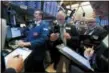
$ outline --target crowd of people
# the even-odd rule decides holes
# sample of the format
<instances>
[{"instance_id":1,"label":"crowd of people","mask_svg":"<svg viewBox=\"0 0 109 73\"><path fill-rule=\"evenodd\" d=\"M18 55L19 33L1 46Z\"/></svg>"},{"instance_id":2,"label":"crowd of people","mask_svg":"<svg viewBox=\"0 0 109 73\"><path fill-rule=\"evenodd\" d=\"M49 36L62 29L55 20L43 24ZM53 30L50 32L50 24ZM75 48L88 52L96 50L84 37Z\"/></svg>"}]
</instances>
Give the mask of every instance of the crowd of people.
<instances>
[{"instance_id":1,"label":"crowd of people","mask_svg":"<svg viewBox=\"0 0 109 73\"><path fill-rule=\"evenodd\" d=\"M22 71L24 65L24 68L25 72L45 72L45 69L43 63L45 57L45 53L46 49L45 47L46 45L48 50L49 49L50 54L52 61L54 64L53 68L58 71L60 71L62 72L62 68L61 70L58 69L63 67L64 62L66 67L66 72L68 72L70 71L69 68L72 64L71 63L66 57L62 56L56 47L58 45L63 43L65 45L69 47L76 52L84 56L88 59L90 60L89 58L93 57L94 54L96 50L95 50L96 48L107 34L108 34L108 30L106 29L107 27L98 26L96 22L96 18L93 22L93 20L88 21L87 25L87 29L83 30L85 31L81 33L83 34L80 34L81 30L80 32L77 27L73 24L69 23L67 23L65 19L66 17L66 15L62 10L58 11L55 22L52 23L50 28L48 28L49 26L50 25L46 22L42 20L43 16L43 12L40 10L35 10L34 13L34 25L30 30L29 28L28 33L25 38L25 39L19 41L18 45L21 47L27 47L32 50L32 52L27 59L25 63L23 61L21 56L15 58L13 57L8 60L8 65L7 69L5 69L4 73L16 73ZM90 40L89 37L84 39L81 39L81 35L87 36L86 35L92 36ZM93 42L89 40L101 41L99 43ZM101 21L103 17L103 13L99 15L101 15ZM107 26L109 25L109 23L103 23ZM96 15L98 15L97 11L95 11ZM87 44L82 44L81 41L85 43ZM85 46L81 47L81 44ZM60 65L62 66L57 66ZM87 41L88 40L90 41ZM60 64L61 63L63 64Z\"/></svg>"}]
</instances>

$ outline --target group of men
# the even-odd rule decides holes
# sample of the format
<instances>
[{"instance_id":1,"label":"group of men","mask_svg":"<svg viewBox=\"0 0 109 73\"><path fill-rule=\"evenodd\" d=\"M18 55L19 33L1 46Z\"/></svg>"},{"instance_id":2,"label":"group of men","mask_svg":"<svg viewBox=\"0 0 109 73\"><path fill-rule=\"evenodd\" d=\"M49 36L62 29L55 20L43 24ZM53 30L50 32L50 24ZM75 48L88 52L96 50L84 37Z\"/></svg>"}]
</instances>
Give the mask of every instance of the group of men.
<instances>
[{"instance_id":1,"label":"group of men","mask_svg":"<svg viewBox=\"0 0 109 73\"><path fill-rule=\"evenodd\" d=\"M25 72L45 72L45 69L43 63L45 55L45 51L46 51L45 45L47 44L48 47L47 47L50 51L51 57L54 63L54 69L57 69L60 59L62 59L66 61L66 65L66 66L70 66L68 65L67 64L69 62L66 58L61 56L61 55L56 47L58 45L63 43L65 45L71 48L76 51L79 50L80 46L80 41L78 32L74 25L70 24L71 23L66 23L65 17L66 19L66 14L61 10L57 13L56 20L56 22L52 22L54 23L50 25L52 25L50 29L49 28L49 24L46 22L42 20L43 16L43 12L40 10L35 10L34 15L34 27L31 28L28 33L25 39L24 40L20 40L18 44L21 47L27 47L32 50L32 52L28 58L27 58L25 63L23 63L22 58L20 55L18 58L14 59L16 58L14 58L10 60L9 59L8 69L4 72L7 73L10 71L12 73L20 72L22 68L23 64L24 64L25 67L24 68ZM93 50L91 50L91 57L93 54ZM95 31L90 31L92 32L89 34L91 34ZM86 53L87 55L87 51L85 51ZM95 28L91 29L93 30ZM90 54L89 52L88 56ZM96 31L98 31L97 29ZM11 66L10 64L11 62ZM100 32L101 34L101 31Z\"/></svg>"},{"instance_id":2,"label":"group of men","mask_svg":"<svg viewBox=\"0 0 109 73\"><path fill-rule=\"evenodd\" d=\"M52 24L53 28L51 26L51 29L47 28L49 27L47 22L46 22L42 20L43 14L41 10L35 10L34 15L35 19L34 17L34 22L35 26L30 29L25 39L24 40L20 40L18 44L21 47L27 47L31 49L32 51L32 52L28 58L27 59L24 65L26 67L24 67L25 72L45 72L45 71L44 67L43 62L45 55L46 48L44 47L46 42L47 42L48 39L49 41L48 45L52 47L47 47L50 49L52 58L53 58L55 64L54 65L55 70L56 68L56 67L59 61L60 57L60 55L56 47L56 45L63 43L66 45L67 45L75 50L78 46L78 44L76 44L76 43L78 39L78 34L75 27L73 25L67 24L65 20L66 16L66 15L63 11L59 11L56 18L57 19L57 23L55 24ZM54 32L55 28L55 26L56 24L59 28L59 32ZM19 59L21 58L20 56ZM17 70L16 68L15 70ZM20 64L20 61L19 62Z\"/></svg>"}]
</instances>

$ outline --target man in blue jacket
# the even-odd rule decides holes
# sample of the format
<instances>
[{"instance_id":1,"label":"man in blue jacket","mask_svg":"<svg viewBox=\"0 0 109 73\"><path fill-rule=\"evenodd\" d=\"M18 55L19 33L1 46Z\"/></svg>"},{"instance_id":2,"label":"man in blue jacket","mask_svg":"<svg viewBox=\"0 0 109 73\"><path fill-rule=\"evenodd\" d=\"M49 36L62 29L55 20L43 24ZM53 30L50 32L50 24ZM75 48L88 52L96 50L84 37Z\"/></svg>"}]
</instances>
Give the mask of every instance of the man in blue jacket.
<instances>
[{"instance_id":1,"label":"man in blue jacket","mask_svg":"<svg viewBox=\"0 0 109 73\"><path fill-rule=\"evenodd\" d=\"M23 42L22 40L18 42L19 46L24 47L29 47L32 51L31 55L28 57L25 63L25 71L28 72L44 72L45 70L44 69L43 62L45 54L45 49L44 45L46 41L48 38L49 31L48 28L48 24L46 22L42 21L43 14L41 10L35 10L34 15L35 19L34 17L34 24L33 22L34 25L29 31L27 36Z\"/></svg>"}]
</instances>

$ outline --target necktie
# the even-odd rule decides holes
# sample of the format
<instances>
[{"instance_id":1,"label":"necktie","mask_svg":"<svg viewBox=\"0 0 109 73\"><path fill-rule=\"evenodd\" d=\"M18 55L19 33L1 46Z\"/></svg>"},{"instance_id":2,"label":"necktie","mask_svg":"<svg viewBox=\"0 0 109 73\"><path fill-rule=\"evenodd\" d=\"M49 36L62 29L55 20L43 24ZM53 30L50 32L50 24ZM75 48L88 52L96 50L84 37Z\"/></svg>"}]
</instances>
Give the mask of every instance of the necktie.
<instances>
[{"instance_id":1,"label":"necktie","mask_svg":"<svg viewBox=\"0 0 109 73\"><path fill-rule=\"evenodd\" d=\"M64 45L66 45L66 39L64 37L64 33L66 32L64 26L61 26L60 29L60 35L62 42L63 40Z\"/></svg>"}]
</instances>

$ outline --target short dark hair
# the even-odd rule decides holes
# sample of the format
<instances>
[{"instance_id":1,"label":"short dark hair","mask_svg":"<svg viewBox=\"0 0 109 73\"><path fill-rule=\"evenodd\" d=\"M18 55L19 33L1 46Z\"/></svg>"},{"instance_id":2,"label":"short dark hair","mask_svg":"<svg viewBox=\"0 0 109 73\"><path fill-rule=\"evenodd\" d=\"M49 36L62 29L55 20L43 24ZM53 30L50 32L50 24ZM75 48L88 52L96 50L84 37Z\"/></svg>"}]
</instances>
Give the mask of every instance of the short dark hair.
<instances>
[{"instance_id":1,"label":"short dark hair","mask_svg":"<svg viewBox=\"0 0 109 73\"><path fill-rule=\"evenodd\" d=\"M41 16L43 17L43 13L42 10L38 9L37 9L33 12L39 11Z\"/></svg>"}]
</instances>

